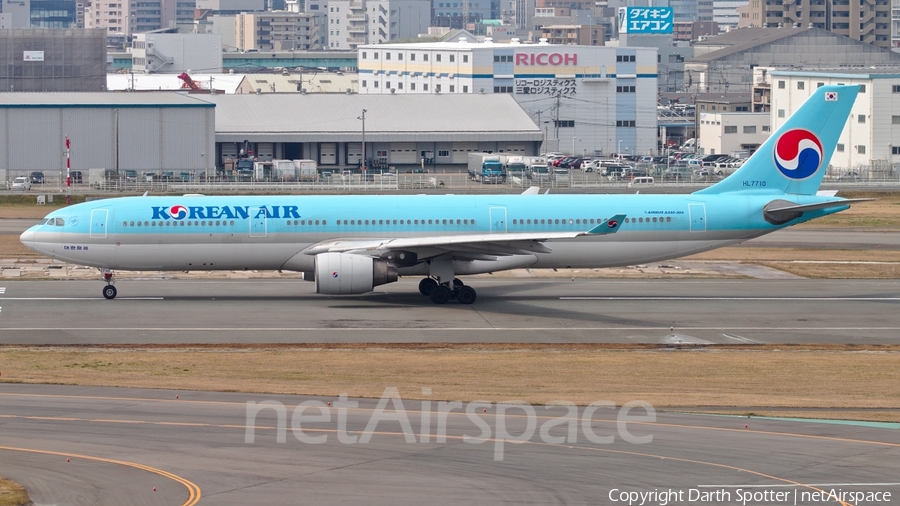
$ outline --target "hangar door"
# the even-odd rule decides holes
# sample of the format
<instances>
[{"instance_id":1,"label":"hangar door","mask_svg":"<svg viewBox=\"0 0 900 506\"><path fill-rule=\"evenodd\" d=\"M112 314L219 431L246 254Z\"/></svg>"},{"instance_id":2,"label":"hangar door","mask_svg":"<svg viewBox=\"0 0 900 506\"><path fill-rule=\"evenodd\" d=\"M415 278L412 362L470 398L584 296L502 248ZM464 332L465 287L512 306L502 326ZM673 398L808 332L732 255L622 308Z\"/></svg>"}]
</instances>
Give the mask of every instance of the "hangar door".
<instances>
[{"instance_id":1,"label":"hangar door","mask_svg":"<svg viewBox=\"0 0 900 506\"><path fill-rule=\"evenodd\" d=\"M256 156L258 161L272 161L274 158L274 143L262 142L257 143L257 152Z\"/></svg>"},{"instance_id":2,"label":"hangar door","mask_svg":"<svg viewBox=\"0 0 900 506\"><path fill-rule=\"evenodd\" d=\"M320 146L319 165L335 165L337 162L337 147L335 143L321 143Z\"/></svg>"},{"instance_id":3,"label":"hangar door","mask_svg":"<svg viewBox=\"0 0 900 506\"><path fill-rule=\"evenodd\" d=\"M419 159L417 155L416 147L416 143L395 143L390 144L389 164L414 164L419 163Z\"/></svg>"},{"instance_id":4,"label":"hangar door","mask_svg":"<svg viewBox=\"0 0 900 506\"><path fill-rule=\"evenodd\" d=\"M220 162L223 166L226 159L238 159L238 146L234 143L222 143L221 146L221 153L222 159Z\"/></svg>"},{"instance_id":5,"label":"hangar door","mask_svg":"<svg viewBox=\"0 0 900 506\"><path fill-rule=\"evenodd\" d=\"M454 143L451 152L451 159L450 163L457 164L468 164L468 152L478 152L478 142L475 143Z\"/></svg>"},{"instance_id":6,"label":"hangar door","mask_svg":"<svg viewBox=\"0 0 900 506\"><path fill-rule=\"evenodd\" d=\"M356 164L360 163L361 157L361 143L347 143L346 158L347 158L346 163L349 164Z\"/></svg>"}]
</instances>

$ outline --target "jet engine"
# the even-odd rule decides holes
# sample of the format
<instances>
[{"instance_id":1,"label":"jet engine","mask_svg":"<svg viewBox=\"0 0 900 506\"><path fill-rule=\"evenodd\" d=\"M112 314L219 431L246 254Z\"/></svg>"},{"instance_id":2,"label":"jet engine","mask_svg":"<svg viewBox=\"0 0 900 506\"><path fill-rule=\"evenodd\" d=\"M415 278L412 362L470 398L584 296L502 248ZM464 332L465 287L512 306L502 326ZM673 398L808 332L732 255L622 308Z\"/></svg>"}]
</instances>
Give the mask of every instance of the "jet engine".
<instances>
[{"instance_id":1,"label":"jet engine","mask_svg":"<svg viewBox=\"0 0 900 506\"><path fill-rule=\"evenodd\" d=\"M316 292L322 294L342 295L347 294L358 294L371 291L374 286L395 282L398 278L398 273L395 267L382 260L362 255L347 253L322 253L315 256L315 270Z\"/></svg>"}]
</instances>

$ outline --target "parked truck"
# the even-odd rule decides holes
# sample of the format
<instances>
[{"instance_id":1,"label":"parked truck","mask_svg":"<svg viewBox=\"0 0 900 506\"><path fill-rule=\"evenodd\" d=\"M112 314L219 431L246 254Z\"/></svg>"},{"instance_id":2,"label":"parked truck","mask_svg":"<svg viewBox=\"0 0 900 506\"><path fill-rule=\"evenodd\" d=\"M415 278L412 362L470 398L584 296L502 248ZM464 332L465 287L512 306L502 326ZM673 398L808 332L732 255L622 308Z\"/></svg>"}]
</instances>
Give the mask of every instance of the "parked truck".
<instances>
[{"instance_id":1,"label":"parked truck","mask_svg":"<svg viewBox=\"0 0 900 506\"><path fill-rule=\"evenodd\" d=\"M525 164L528 170L527 174L532 180L532 182L546 182L550 180L550 174L548 162L545 157L525 157Z\"/></svg>"},{"instance_id":2,"label":"parked truck","mask_svg":"<svg viewBox=\"0 0 900 506\"><path fill-rule=\"evenodd\" d=\"M486 153L468 153L468 173L470 178L476 181L480 181L484 184L489 183L496 184L505 182L506 178L506 172L501 159L501 155Z\"/></svg>"},{"instance_id":3,"label":"parked truck","mask_svg":"<svg viewBox=\"0 0 900 506\"><path fill-rule=\"evenodd\" d=\"M302 181L316 181L318 176L317 165L314 160L304 159L293 160L293 164L297 180Z\"/></svg>"},{"instance_id":4,"label":"parked truck","mask_svg":"<svg viewBox=\"0 0 900 506\"><path fill-rule=\"evenodd\" d=\"M525 163L525 157L518 155L501 155L501 161L506 169L506 173L510 176L526 177L527 173L527 167Z\"/></svg>"}]
</instances>

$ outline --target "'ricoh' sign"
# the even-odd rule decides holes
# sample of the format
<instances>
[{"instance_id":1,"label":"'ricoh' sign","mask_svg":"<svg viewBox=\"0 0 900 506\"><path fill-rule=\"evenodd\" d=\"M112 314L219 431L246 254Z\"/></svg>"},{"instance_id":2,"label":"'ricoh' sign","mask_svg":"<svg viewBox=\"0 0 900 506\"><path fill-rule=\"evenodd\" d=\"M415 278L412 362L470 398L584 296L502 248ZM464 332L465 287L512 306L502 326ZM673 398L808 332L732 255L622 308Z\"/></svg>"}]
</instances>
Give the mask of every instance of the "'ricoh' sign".
<instances>
[{"instance_id":1,"label":"'ricoh' sign","mask_svg":"<svg viewBox=\"0 0 900 506\"><path fill-rule=\"evenodd\" d=\"M577 65L577 53L515 53L515 65L520 66L560 66Z\"/></svg>"}]
</instances>

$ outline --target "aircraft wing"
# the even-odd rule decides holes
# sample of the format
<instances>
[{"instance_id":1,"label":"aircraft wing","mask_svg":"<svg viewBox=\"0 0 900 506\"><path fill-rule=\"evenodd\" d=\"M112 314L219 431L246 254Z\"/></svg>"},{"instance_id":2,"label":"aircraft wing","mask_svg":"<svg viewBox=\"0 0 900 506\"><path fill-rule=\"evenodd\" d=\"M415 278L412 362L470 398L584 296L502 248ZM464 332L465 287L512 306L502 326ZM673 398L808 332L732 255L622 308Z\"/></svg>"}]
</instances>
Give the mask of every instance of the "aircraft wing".
<instances>
[{"instance_id":1,"label":"aircraft wing","mask_svg":"<svg viewBox=\"0 0 900 506\"><path fill-rule=\"evenodd\" d=\"M607 235L617 231L626 215L622 214L608 219L588 231L478 234L447 235L378 239L325 241L311 246L303 252L309 256L327 252L353 253L374 256L381 256L390 251L408 251L417 253L418 258L426 258L449 252L477 255L495 255L499 256L532 253L548 253L552 250L543 243L551 240L570 239L590 235Z\"/></svg>"}]
</instances>

